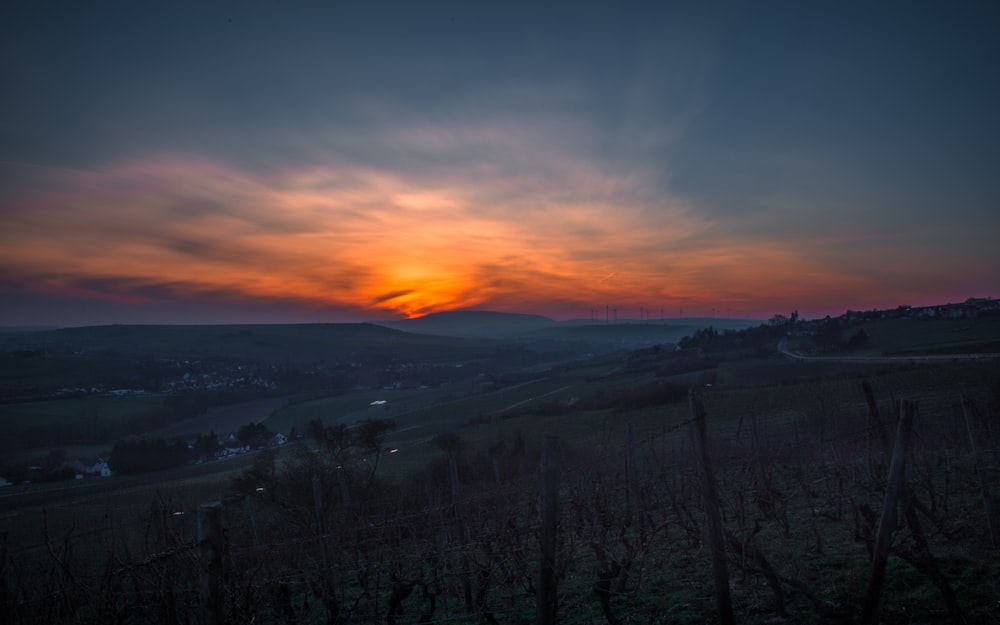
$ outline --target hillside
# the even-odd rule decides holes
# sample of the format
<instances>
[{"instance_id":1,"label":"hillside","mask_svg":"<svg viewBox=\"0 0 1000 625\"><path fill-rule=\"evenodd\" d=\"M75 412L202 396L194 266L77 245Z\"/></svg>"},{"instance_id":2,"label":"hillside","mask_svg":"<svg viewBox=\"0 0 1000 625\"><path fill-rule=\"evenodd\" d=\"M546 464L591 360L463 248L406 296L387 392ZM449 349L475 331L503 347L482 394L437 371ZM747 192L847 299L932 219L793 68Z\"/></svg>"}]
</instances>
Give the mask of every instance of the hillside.
<instances>
[{"instance_id":1,"label":"hillside","mask_svg":"<svg viewBox=\"0 0 1000 625\"><path fill-rule=\"evenodd\" d=\"M710 326L720 330L737 330L758 325L761 321L742 319L691 318L650 320L622 319L612 322L589 319L558 321L539 315L470 310L436 313L417 318L395 321L376 321L371 323L412 333L454 337L473 337L573 342L583 349L603 351L614 348L633 348L666 343L674 343L683 337Z\"/></svg>"},{"instance_id":2,"label":"hillside","mask_svg":"<svg viewBox=\"0 0 1000 625\"><path fill-rule=\"evenodd\" d=\"M265 324L243 325L109 325L14 333L0 336L0 351L37 350L52 353L133 358L221 358L276 362L308 362L351 351L387 347L399 352L440 353L452 350L488 350L498 345L487 342L434 338L368 323L348 324Z\"/></svg>"},{"instance_id":3,"label":"hillside","mask_svg":"<svg viewBox=\"0 0 1000 625\"><path fill-rule=\"evenodd\" d=\"M435 313L416 318L392 321L377 321L372 323L387 327L414 333L444 336L508 337L522 335L555 325L556 321L540 315L474 310L463 310Z\"/></svg>"}]
</instances>

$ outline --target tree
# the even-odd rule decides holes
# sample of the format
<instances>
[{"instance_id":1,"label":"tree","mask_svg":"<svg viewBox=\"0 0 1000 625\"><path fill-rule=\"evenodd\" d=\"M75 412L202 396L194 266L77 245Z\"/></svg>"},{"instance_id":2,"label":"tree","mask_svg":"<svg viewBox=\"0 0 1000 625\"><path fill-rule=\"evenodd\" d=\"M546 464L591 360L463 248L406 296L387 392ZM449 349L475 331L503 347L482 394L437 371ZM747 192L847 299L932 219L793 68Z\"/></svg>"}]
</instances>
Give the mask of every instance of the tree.
<instances>
[{"instance_id":1,"label":"tree","mask_svg":"<svg viewBox=\"0 0 1000 625\"><path fill-rule=\"evenodd\" d=\"M273 497L275 473L275 452L270 449L264 449L257 453L253 466L245 470L236 477L231 478L231 484L232 490L245 496L253 496L260 497L263 491L269 497Z\"/></svg>"},{"instance_id":2,"label":"tree","mask_svg":"<svg viewBox=\"0 0 1000 625\"><path fill-rule=\"evenodd\" d=\"M832 349L838 347L841 343L841 328L839 320L831 317L827 316L817 332L815 339L821 348Z\"/></svg>"},{"instance_id":3,"label":"tree","mask_svg":"<svg viewBox=\"0 0 1000 625\"><path fill-rule=\"evenodd\" d=\"M434 437L433 444L443 451L450 455L456 454L460 453L464 446L464 443L459 435L455 433L443 433Z\"/></svg>"},{"instance_id":4,"label":"tree","mask_svg":"<svg viewBox=\"0 0 1000 625\"><path fill-rule=\"evenodd\" d=\"M219 443L217 434L213 431L206 435L200 436L195 440L194 447L195 453L200 460L204 461L215 457L216 453L223 447Z\"/></svg>"},{"instance_id":5,"label":"tree","mask_svg":"<svg viewBox=\"0 0 1000 625\"><path fill-rule=\"evenodd\" d=\"M324 437L324 425L320 419L312 419L306 423L306 435L316 441L321 442Z\"/></svg>"},{"instance_id":6,"label":"tree","mask_svg":"<svg viewBox=\"0 0 1000 625\"><path fill-rule=\"evenodd\" d=\"M861 329L851 337L848 342L848 347L852 349L860 348L866 346L869 340L869 334L863 329Z\"/></svg>"},{"instance_id":7,"label":"tree","mask_svg":"<svg viewBox=\"0 0 1000 625\"><path fill-rule=\"evenodd\" d=\"M249 422L240 428L236 437L253 448L265 447L273 435L269 428L262 423Z\"/></svg>"},{"instance_id":8,"label":"tree","mask_svg":"<svg viewBox=\"0 0 1000 625\"><path fill-rule=\"evenodd\" d=\"M385 439L389 433L395 430L396 424L393 419L374 419L370 418L360 423L357 427L354 439L355 445L373 456L372 465L367 484L370 486L377 470Z\"/></svg>"},{"instance_id":9,"label":"tree","mask_svg":"<svg viewBox=\"0 0 1000 625\"><path fill-rule=\"evenodd\" d=\"M108 461L109 466L114 472L125 474L153 471L180 465L186 462L189 458L189 451L185 446L179 443L169 444L162 438L142 439L117 442L114 446Z\"/></svg>"}]
</instances>

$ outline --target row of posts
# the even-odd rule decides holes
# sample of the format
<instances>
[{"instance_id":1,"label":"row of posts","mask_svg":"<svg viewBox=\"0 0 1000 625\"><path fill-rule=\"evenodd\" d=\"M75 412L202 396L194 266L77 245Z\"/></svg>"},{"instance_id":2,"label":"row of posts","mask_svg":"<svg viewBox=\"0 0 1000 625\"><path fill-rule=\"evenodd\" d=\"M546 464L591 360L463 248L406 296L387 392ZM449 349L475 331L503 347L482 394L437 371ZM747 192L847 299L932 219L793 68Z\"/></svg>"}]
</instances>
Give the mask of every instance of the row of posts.
<instances>
[{"instance_id":1,"label":"row of posts","mask_svg":"<svg viewBox=\"0 0 1000 625\"><path fill-rule=\"evenodd\" d=\"M559 437L549 436L545 440L541 461L541 488L540 501L541 519L539 589L537 600L537 624L542 625L554 625L557 612L556 557L557 543L557 529L559 513L558 489L559 459ZM201 504L198 509L198 531L200 574L200 592L206 624L220 625L224 623L222 592L222 574L224 543L221 502L216 501ZM457 471L453 460L452 465L453 492L457 487ZM318 479L313 478L314 495L319 496ZM459 531L463 531L459 517ZM321 506L317 500L317 513Z\"/></svg>"},{"instance_id":2,"label":"row of posts","mask_svg":"<svg viewBox=\"0 0 1000 625\"><path fill-rule=\"evenodd\" d=\"M555 436L546 436L542 450L540 468L540 553L536 607L536 624L541 625L554 625L557 617L557 557L559 506L559 473L560 439ZM712 569L719 625L732 625L735 621L729 588L724 535L713 471L707 447L705 411L700 393L693 388L689 395L691 427L698 466L703 486L702 494L706 513L706 529L711 552ZM912 402L902 401L881 518L878 525L872 565L872 573L864 604L862 622L871 623L877 618L893 531L896 527L896 513L901 491L905 489L904 474L916 406ZM224 622L222 606L222 565L224 545L221 501L202 504L198 511L198 535L201 567L200 588L207 624L220 625ZM450 458L453 497L458 498L457 461L453 453ZM317 516L321 523L318 479L314 477L314 494L317 498ZM464 540L464 529L459 515L457 528Z\"/></svg>"}]
</instances>

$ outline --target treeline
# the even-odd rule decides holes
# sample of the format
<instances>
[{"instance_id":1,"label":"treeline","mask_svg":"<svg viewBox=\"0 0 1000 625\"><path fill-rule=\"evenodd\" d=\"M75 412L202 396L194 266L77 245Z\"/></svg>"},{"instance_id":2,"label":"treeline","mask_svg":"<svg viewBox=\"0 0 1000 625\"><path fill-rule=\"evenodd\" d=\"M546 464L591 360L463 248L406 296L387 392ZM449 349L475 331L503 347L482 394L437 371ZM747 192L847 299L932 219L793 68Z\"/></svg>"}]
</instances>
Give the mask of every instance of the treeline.
<instances>
[{"instance_id":1,"label":"treeline","mask_svg":"<svg viewBox=\"0 0 1000 625\"><path fill-rule=\"evenodd\" d=\"M182 441L175 441L169 444L164 438L143 438L116 443L112 450L108 463L110 468L116 473L129 474L148 472L174 467L188 462L192 459L193 453Z\"/></svg>"},{"instance_id":2,"label":"treeline","mask_svg":"<svg viewBox=\"0 0 1000 625\"><path fill-rule=\"evenodd\" d=\"M118 442L114 445L108 462L111 469L117 473L128 474L148 472L164 469L195 462L202 462L214 459L224 447L215 431L211 431L207 434L199 436L189 443L181 440L168 441L162 438L134 438ZM250 449L259 449L269 447L274 434L264 423L249 422L241 427L234 435L239 442Z\"/></svg>"},{"instance_id":3,"label":"treeline","mask_svg":"<svg viewBox=\"0 0 1000 625\"><path fill-rule=\"evenodd\" d=\"M581 398L543 402L537 405L529 404L505 411L491 417L505 419L529 415L549 416L576 413L583 413L601 410L630 411L655 406L664 405L686 401L688 386L672 383L662 379L651 383L627 388L599 389L592 394ZM714 374L706 374L706 379L714 380Z\"/></svg>"},{"instance_id":4,"label":"treeline","mask_svg":"<svg viewBox=\"0 0 1000 625\"><path fill-rule=\"evenodd\" d=\"M698 330L691 335L683 337L677 344L682 349L690 349L697 348L707 352L718 352L740 350L744 350L755 353L765 349L783 336L787 328L787 324L762 324L758 326L736 330L728 329L720 332L712 326Z\"/></svg>"},{"instance_id":5,"label":"treeline","mask_svg":"<svg viewBox=\"0 0 1000 625\"><path fill-rule=\"evenodd\" d=\"M344 424L326 425L319 419L313 419L306 424L305 433L317 445L321 452L317 454L303 447L279 472L275 463L275 455L269 451L261 452L253 466L231 480L232 489L239 494L258 497L291 505L291 501L300 496L307 502L312 499L311 476L326 478L326 484L338 486L337 496L350 498L349 491L357 487L367 490L372 487L382 454L386 452L384 445L386 437L397 428L394 419L375 419L364 420L350 427ZM260 436L263 424L249 424L240 429L238 436L243 437Z\"/></svg>"},{"instance_id":6,"label":"treeline","mask_svg":"<svg viewBox=\"0 0 1000 625\"><path fill-rule=\"evenodd\" d=\"M103 444L133 436L138 436L186 420L200 416L213 407L234 404L270 396L274 392L253 388L233 388L208 391L195 391L168 396L161 404L123 418L102 414L99 409L88 407L81 408L81 418L64 421L55 426L51 423L26 423L20 426L9 426L5 436L0 438L0 451L27 448L54 447ZM77 401L72 398L65 401Z\"/></svg>"}]
</instances>

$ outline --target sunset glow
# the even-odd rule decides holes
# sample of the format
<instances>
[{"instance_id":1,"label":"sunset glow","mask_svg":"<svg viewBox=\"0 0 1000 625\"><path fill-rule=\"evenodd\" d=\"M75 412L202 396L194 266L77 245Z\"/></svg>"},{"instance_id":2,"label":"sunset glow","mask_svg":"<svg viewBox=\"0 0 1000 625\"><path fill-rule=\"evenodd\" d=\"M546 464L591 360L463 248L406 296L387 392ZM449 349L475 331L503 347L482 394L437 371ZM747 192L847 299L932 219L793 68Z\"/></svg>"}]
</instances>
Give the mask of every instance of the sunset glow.
<instances>
[{"instance_id":1,"label":"sunset glow","mask_svg":"<svg viewBox=\"0 0 1000 625\"><path fill-rule=\"evenodd\" d=\"M513 58L490 16L470 16L472 33L443 31L443 41L482 53L489 81L461 56L384 40L391 55L324 13L315 23L345 29L336 37L305 20L296 23L322 54L284 58L281 46L256 52L256 35L236 29L196 31L189 45L215 50L218 36L251 57L223 68L212 63L177 74L171 58L152 51L148 78L123 59L108 60L102 84L72 94L42 45L11 30L12 43L41 65L30 70L56 94L64 130L36 115L26 95L5 103L6 137L0 160L0 290L6 323L73 323L72 301L96 311L86 321L197 321L201 307L262 312L253 319L342 321L408 317L456 309L485 309L584 318L612 306L628 317L714 314L764 318L796 309L814 315L994 295L1000 283L995 173L995 117L969 128L941 102L924 112L912 95L945 78L929 73L910 84L907 61L877 37L859 40L875 64L901 76L892 90L843 69L838 93L847 94L837 107L798 101L797 90L829 88L792 62L777 66L765 47L744 50L729 41L769 41L765 20L749 35L707 14L627 22L642 45L605 48L598 56L569 64L591 39L552 40L545 22L525 35L551 53ZM955 98L999 99L975 77L955 70L948 77ZM820 59L828 51L792 29L794 45ZM401 54L429 72L421 81L395 64ZM26 10L11 18L30 32L42 18ZM277 59L264 70L268 83L247 72L257 58ZM357 51L365 68L336 65L345 50ZM602 21L575 15L582 29L604 34ZM897 47L925 41L917 32L894 35ZM941 44L940 57L960 63L964 53ZM886 114L902 103L910 107L910 120ZM16 86L24 76L7 67L4 79Z\"/></svg>"}]
</instances>

